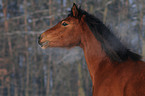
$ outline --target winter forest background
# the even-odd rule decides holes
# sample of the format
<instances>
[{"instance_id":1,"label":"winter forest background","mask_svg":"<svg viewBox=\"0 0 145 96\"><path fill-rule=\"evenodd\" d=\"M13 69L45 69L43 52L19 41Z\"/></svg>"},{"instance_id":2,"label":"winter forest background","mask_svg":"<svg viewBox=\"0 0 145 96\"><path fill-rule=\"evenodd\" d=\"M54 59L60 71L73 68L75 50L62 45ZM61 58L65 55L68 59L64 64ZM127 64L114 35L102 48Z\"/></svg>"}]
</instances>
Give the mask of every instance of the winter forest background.
<instances>
[{"instance_id":1,"label":"winter forest background","mask_svg":"<svg viewBox=\"0 0 145 96\"><path fill-rule=\"evenodd\" d=\"M93 14L102 20L106 25L110 27L117 36L120 37L123 44L129 48L133 51L140 54L140 55L145 56L145 0L0 0L0 96L92 96L92 85L90 77L85 60L82 49L78 47L72 48L72 49L50 48L43 50L38 46L37 41L39 34L53 26L61 20L66 17L74 1L90 13Z\"/></svg>"}]
</instances>

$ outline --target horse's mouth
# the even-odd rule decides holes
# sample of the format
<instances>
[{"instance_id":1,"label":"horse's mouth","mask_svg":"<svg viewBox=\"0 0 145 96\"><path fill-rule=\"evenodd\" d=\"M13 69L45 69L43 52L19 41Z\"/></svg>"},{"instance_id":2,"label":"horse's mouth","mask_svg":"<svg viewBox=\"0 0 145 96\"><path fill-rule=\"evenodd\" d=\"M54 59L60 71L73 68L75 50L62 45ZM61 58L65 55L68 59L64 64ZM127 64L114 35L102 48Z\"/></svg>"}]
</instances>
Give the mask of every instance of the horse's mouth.
<instances>
[{"instance_id":1,"label":"horse's mouth","mask_svg":"<svg viewBox=\"0 0 145 96\"><path fill-rule=\"evenodd\" d=\"M45 41L47 42L39 43L39 45L43 48L49 47L48 46L49 41Z\"/></svg>"}]
</instances>

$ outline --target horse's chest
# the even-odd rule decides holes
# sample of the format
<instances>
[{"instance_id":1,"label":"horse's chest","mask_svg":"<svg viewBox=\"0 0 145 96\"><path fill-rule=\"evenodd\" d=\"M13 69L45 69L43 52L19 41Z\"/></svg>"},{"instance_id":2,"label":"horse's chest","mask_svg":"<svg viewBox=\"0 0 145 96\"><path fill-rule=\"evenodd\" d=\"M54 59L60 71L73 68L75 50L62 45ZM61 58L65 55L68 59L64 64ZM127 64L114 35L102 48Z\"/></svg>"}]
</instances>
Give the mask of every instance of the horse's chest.
<instances>
[{"instance_id":1,"label":"horse's chest","mask_svg":"<svg viewBox=\"0 0 145 96\"><path fill-rule=\"evenodd\" d=\"M112 79L108 79L104 80L102 82L101 81L99 85L99 83L93 86L97 86L98 87L94 88L93 96L123 96L123 94L122 94L120 86L113 80L113 77Z\"/></svg>"}]
</instances>

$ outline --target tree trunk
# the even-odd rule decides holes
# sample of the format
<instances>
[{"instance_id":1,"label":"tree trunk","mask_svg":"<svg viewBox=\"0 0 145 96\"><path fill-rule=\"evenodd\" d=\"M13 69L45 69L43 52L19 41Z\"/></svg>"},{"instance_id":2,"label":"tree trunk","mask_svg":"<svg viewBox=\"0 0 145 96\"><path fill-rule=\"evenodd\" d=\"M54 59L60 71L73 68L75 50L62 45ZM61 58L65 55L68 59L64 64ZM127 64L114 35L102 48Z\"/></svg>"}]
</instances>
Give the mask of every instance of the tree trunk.
<instances>
[{"instance_id":1,"label":"tree trunk","mask_svg":"<svg viewBox=\"0 0 145 96\"><path fill-rule=\"evenodd\" d=\"M49 96L49 92L50 88L49 90L50 78L50 67L51 63L50 65L51 61L51 55L49 55L48 59L49 57L48 62L48 70L47 75L48 73L47 78L47 85L46 92L46 96Z\"/></svg>"},{"instance_id":2,"label":"tree trunk","mask_svg":"<svg viewBox=\"0 0 145 96\"><path fill-rule=\"evenodd\" d=\"M5 0L5 3L4 0L3 1L2 3L3 3L4 24L5 26L4 27L5 27L5 33L8 33L9 30L8 30L8 20L7 20L7 4L8 4L8 0ZM8 40L9 52L11 57L12 56L12 44L11 44L11 39L10 36L7 36L7 40ZM3 51L5 51L5 44L4 44L4 48ZM4 42L4 43L6 43Z\"/></svg>"},{"instance_id":3,"label":"tree trunk","mask_svg":"<svg viewBox=\"0 0 145 96\"><path fill-rule=\"evenodd\" d=\"M26 54L26 63L27 67L26 72L26 92L25 90L26 94L25 92L26 96L29 96L29 88L28 90L29 86L29 59L28 61L29 57L29 54L27 50L28 48L28 38L27 34L25 36L25 40ZM27 19L27 0L24 0L24 18L25 32L27 33L28 29L27 31L27 24L28 26Z\"/></svg>"},{"instance_id":4,"label":"tree trunk","mask_svg":"<svg viewBox=\"0 0 145 96\"><path fill-rule=\"evenodd\" d=\"M143 59L145 62L145 40L141 41L143 42L142 49L142 53Z\"/></svg>"},{"instance_id":5,"label":"tree trunk","mask_svg":"<svg viewBox=\"0 0 145 96\"><path fill-rule=\"evenodd\" d=\"M52 13L53 9L52 11L53 8L52 5L53 3L52 2L54 1L50 0L49 1L49 16L51 16L50 21L50 26L54 25L53 24L53 18Z\"/></svg>"},{"instance_id":6,"label":"tree trunk","mask_svg":"<svg viewBox=\"0 0 145 96\"><path fill-rule=\"evenodd\" d=\"M107 14L108 10L108 7L106 5L104 12L103 23L106 23Z\"/></svg>"},{"instance_id":7,"label":"tree trunk","mask_svg":"<svg viewBox=\"0 0 145 96\"><path fill-rule=\"evenodd\" d=\"M142 34L144 33L142 33L143 31L143 13L144 5L142 1L141 0L142 8L140 11L139 16L139 27L140 27L139 31L140 29L139 34L142 41L142 54L144 61L145 59L145 40ZM139 5L138 4L138 6L139 6Z\"/></svg>"},{"instance_id":8,"label":"tree trunk","mask_svg":"<svg viewBox=\"0 0 145 96\"><path fill-rule=\"evenodd\" d=\"M78 67L78 96L85 96L85 94L84 90L82 86L82 75L81 68L81 64L79 62Z\"/></svg>"},{"instance_id":9,"label":"tree trunk","mask_svg":"<svg viewBox=\"0 0 145 96\"><path fill-rule=\"evenodd\" d=\"M6 0L5 2L3 1L2 3L3 3L3 14L4 14L4 28L5 28L5 33L8 33L9 30L8 30L9 27L8 27L8 20L7 20L7 5L8 5L8 0ZM12 44L11 44L11 39L10 36L7 36L7 40L8 40L8 46L9 46L9 55L12 56ZM8 96L10 96L10 84L7 85L7 89L9 90L7 92L8 92ZM5 53L5 44L4 45L3 53ZM5 39L5 38L4 38ZM4 43L5 43L5 42Z\"/></svg>"}]
</instances>

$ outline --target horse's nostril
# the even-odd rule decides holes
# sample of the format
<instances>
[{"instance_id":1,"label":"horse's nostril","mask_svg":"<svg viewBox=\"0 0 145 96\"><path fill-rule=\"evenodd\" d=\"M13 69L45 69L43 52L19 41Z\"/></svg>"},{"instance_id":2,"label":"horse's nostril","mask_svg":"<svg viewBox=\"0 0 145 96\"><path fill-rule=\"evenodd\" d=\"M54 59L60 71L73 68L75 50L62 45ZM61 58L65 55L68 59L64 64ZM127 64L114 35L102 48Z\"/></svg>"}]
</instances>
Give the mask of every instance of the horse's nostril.
<instances>
[{"instance_id":1,"label":"horse's nostril","mask_svg":"<svg viewBox=\"0 0 145 96\"><path fill-rule=\"evenodd\" d=\"M41 34L38 38L38 44L42 45L41 44L41 42L40 41L42 37L41 38Z\"/></svg>"},{"instance_id":2,"label":"horse's nostril","mask_svg":"<svg viewBox=\"0 0 145 96\"><path fill-rule=\"evenodd\" d=\"M38 40L38 44L41 45L40 40Z\"/></svg>"},{"instance_id":3,"label":"horse's nostril","mask_svg":"<svg viewBox=\"0 0 145 96\"><path fill-rule=\"evenodd\" d=\"M41 38L41 34L38 38L39 41Z\"/></svg>"}]
</instances>

